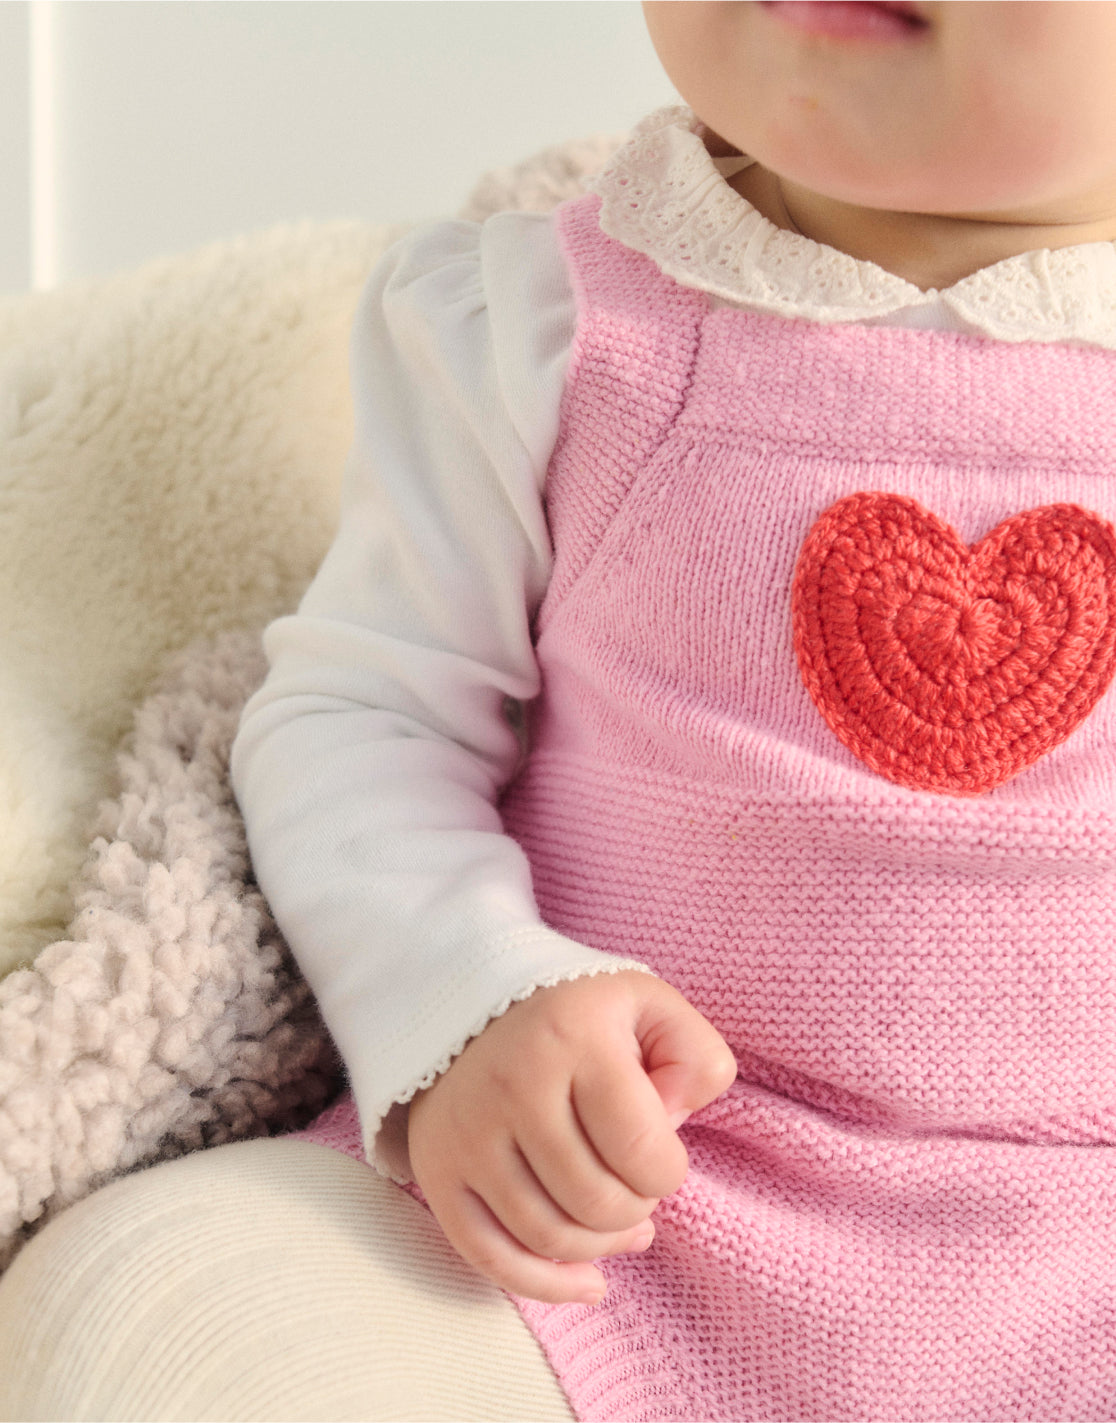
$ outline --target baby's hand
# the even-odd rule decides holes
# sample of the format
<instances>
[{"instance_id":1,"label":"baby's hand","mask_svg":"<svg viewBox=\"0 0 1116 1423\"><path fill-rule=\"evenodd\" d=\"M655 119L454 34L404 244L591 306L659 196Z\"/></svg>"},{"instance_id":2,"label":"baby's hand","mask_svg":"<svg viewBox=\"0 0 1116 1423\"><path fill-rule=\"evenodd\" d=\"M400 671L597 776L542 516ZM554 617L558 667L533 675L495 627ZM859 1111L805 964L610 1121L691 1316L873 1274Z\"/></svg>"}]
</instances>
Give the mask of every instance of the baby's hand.
<instances>
[{"instance_id":1,"label":"baby's hand","mask_svg":"<svg viewBox=\"0 0 1116 1423\"><path fill-rule=\"evenodd\" d=\"M737 1072L732 1053L716 1030L669 985L644 973L620 972L575 980L538 991L489 1024L435 1084L411 1104L408 1143L415 1177L451 1244L464 1259L497 1284L514 1293L550 1302L597 1302L605 1291L605 1276L590 1262L604 1256L646 1248L654 1234L649 1218L659 1199L681 1186L688 1158L675 1130L685 1116L710 1102L729 1087Z\"/></svg>"}]
</instances>

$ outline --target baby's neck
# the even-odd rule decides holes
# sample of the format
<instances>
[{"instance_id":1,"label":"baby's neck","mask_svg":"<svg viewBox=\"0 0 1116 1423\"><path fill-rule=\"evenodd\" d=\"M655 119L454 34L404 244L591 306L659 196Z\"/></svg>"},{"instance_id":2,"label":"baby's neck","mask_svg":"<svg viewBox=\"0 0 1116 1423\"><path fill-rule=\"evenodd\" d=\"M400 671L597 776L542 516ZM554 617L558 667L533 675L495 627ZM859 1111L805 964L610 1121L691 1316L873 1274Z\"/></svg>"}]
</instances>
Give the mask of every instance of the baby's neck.
<instances>
[{"instance_id":1,"label":"baby's neck","mask_svg":"<svg viewBox=\"0 0 1116 1423\"><path fill-rule=\"evenodd\" d=\"M1116 217L1061 223L995 221L860 208L832 200L780 179L756 163L732 178L732 186L775 225L833 247L857 259L870 261L925 290L946 288L974 272L1024 252L1067 247L1083 243L1116 240Z\"/></svg>"}]
</instances>

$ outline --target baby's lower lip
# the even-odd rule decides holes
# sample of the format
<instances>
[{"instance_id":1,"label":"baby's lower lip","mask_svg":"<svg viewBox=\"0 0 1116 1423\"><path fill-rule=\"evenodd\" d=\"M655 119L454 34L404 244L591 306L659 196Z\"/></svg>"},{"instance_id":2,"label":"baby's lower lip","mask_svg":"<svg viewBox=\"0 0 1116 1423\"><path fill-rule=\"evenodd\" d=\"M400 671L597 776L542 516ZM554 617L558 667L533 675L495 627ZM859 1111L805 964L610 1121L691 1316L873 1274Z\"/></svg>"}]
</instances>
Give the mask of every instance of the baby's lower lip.
<instances>
[{"instance_id":1,"label":"baby's lower lip","mask_svg":"<svg viewBox=\"0 0 1116 1423\"><path fill-rule=\"evenodd\" d=\"M908 40L918 37L927 27L910 6L881 3L877 0L761 0L762 8L787 24L803 31L832 38L885 41Z\"/></svg>"}]
</instances>

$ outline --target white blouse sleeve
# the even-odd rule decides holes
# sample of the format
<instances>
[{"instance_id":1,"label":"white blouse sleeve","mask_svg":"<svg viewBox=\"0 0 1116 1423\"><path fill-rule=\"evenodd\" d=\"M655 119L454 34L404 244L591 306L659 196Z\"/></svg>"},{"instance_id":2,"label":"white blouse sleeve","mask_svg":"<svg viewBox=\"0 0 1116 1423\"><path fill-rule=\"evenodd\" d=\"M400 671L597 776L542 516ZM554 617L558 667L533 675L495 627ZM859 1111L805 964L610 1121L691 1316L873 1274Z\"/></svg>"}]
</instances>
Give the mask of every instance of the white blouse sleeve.
<instances>
[{"instance_id":1,"label":"white blouse sleeve","mask_svg":"<svg viewBox=\"0 0 1116 1423\"><path fill-rule=\"evenodd\" d=\"M233 753L233 782L246 822L256 876L319 1004L350 1075L370 1156L398 1179L408 1175L401 1111L388 1112L431 1081L493 1016L543 984L634 965L575 943L541 924L524 855L503 832L495 805L521 754L507 705L534 697L540 684L528 625L549 578L552 559L541 497L576 319L573 298L550 218L506 213L483 225L449 222L411 234L387 255L371 278L356 319L351 352L356 425L337 537L297 614L274 622L265 636L271 674L246 708Z\"/></svg>"}]
</instances>

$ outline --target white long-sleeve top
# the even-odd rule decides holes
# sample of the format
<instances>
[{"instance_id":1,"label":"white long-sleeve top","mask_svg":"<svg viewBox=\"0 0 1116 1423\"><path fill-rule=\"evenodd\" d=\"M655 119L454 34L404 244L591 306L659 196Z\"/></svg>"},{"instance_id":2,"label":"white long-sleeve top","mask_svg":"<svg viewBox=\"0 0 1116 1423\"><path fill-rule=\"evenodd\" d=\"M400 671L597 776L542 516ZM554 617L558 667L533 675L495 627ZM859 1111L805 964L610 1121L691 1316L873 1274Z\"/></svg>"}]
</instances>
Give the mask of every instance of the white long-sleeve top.
<instances>
[{"instance_id":1,"label":"white long-sleeve top","mask_svg":"<svg viewBox=\"0 0 1116 1423\"><path fill-rule=\"evenodd\" d=\"M552 560L542 496L578 314L552 220L546 215L508 213L479 225L452 221L415 231L387 254L369 281L354 324L351 369L356 422L337 538L296 614L273 623L265 639L271 674L245 709L231 768L259 883L313 990L349 1072L371 1157L401 1180L408 1174L400 1105L435 1078L486 1022L541 985L631 965L569 940L540 922L523 853L502 831L496 803L522 752L509 710L539 690L529 622L546 589ZM716 302L814 320L856 321L968 331L1006 340L1073 340L1116 348L1116 250L1109 242L1028 254L983 270L944 291L923 292L893 274L772 226L724 181L749 160L709 158L687 110L669 110L644 122L598 180L602 228Z\"/></svg>"}]
</instances>

